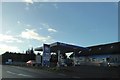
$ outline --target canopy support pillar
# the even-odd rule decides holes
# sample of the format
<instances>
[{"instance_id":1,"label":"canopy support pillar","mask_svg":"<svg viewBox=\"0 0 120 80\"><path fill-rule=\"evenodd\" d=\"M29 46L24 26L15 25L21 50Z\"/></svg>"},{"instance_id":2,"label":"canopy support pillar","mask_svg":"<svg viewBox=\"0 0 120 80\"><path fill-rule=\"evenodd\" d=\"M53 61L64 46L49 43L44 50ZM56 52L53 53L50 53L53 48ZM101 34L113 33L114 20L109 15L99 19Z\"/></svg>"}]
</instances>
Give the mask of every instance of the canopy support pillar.
<instances>
[{"instance_id":1,"label":"canopy support pillar","mask_svg":"<svg viewBox=\"0 0 120 80\"><path fill-rule=\"evenodd\" d=\"M57 51L58 55L58 58L57 67L60 67L60 60L61 62L60 54L60 50Z\"/></svg>"}]
</instances>

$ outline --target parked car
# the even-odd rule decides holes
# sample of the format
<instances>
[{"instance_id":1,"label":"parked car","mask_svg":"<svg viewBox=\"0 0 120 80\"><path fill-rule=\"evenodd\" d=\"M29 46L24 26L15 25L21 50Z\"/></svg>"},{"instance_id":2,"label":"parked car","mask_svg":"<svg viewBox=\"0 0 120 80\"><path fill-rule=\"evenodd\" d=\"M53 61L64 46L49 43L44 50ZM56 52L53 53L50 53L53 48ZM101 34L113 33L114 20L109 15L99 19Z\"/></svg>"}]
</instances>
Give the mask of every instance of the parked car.
<instances>
[{"instance_id":1,"label":"parked car","mask_svg":"<svg viewBox=\"0 0 120 80\"><path fill-rule=\"evenodd\" d=\"M34 60L30 60L26 62L27 66L35 66L36 65L36 61Z\"/></svg>"},{"instance_id":2,"label":"parked car","mask_svg":"<svg viewBox=\"0 0 120 80\"><path fill-rule=\"evenodd\" d=\"M117 62L112 62L108 63L108 66L113 66L120 67L120 61L119 63Z\"/></svg>"},{"instance_id":3,"label":"parked car","mask_svg":"<svg viewBox=\"0 0 120 80\"><path fill-rule=\"evenodd\" d=\"M13 62L8 62L8 61L4 63L7 65L13 64L11 63Z\"/></svg>"},{"instance_id":4,"label":"parked car","mask_svg":"<svg viewBox=\"0 0 120 80\"><path fill-rule=\"evenodd\" d=\"M8 65L12 64L12 59L8 59L8 60L4 63Z\"/></svg>"},{"instance_id":5,"label":"parked car","mask_svg":"<svg viewBox=\"0 0 120 80\"><path fill-rule=\"evenodd\" d=\"M109 66L107 67L116 66L116 67L120 66L120 62L104 62L99 64L101 65L99 66Z\"/></svg>"}]
</instances>

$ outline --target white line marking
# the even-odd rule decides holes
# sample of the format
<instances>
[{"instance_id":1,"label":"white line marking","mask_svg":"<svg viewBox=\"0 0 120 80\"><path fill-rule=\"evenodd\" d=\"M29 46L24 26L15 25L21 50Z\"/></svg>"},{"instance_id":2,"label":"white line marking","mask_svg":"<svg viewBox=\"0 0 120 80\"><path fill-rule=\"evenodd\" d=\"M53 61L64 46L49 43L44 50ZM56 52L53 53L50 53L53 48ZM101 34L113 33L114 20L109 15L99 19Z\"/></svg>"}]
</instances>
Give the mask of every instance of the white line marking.
<instances>
[{"instance_id":1,"label":"white line marking","mask_svg":"<svg viewBox=\"0 0 120 80\"><path fill-rule=\"evenodd\" d=\"M10 71L5 71L8 73L13 74L17 74Z\"/></svg>"},{"instance_id":2,"label":"white line marking","mask_svg":"<svg viewBox=\"0 0 120 80\"><path fill-rule=\"evenodd\" d=\"M23 70L30 71L30 72L32 71L28 68L21 67L17 66L11 66L11 67Z\"/></svg>"},{"instance_id":3,"label":"white line marking","mask_svg":"<svg viewBox=\"0 0 120 80\"><path fill-rule=\"evenodd\" d=\"M24 76L28 77L32 77L33 76L22 74L18 74L10 71L6 71L7 73L15 75Z\"/></svg>"},{"instance_id":4,"label":"white line marking","mask_svg":"<svg viewBox=\"0 0 120 80\"><path fill-rule=\"evenodd\" d=\"M24 76L31 77L33 76L23 74L19 74L17 75Z\"/></svg>"}]
</instances>

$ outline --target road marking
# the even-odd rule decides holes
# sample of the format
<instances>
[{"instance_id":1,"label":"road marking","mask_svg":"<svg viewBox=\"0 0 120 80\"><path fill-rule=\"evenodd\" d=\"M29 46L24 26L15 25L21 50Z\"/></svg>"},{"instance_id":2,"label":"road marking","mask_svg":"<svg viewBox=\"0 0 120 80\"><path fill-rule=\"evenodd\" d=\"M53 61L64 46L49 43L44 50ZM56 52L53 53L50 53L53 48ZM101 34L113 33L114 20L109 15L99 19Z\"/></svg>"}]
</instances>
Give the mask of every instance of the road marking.
<instances>
[{"instance_id":1,"label":"road marking","mask_svg":"<svg viewBox=\"0 0 120 80\"><path fill-rule=\"evenodd\" d=\"M19 74L9 71L6 71L7 73L15 75L24 76L29 77L33 77L31 75Z\"/></svg>"},{"instance_id":2,"label":"road marking","mask_svg":"<svg viewBox=\"0 0 120 80\"><path fill-rule=\"evenodd\" d=\"M13 74L17 74L10 71L5 71L8 73Z\"/></svg>"},{"instance_id":3,"label":"road marking","mask_svg":"<svg viewBox=\"0 0 120 80\"><path fill-rule=\"evenodd\" d=\"M11 67L23 70L30 71L30 72L32 71L28 68L21 67L17 66L11 66Z\"/></svg>"},{"instance_id":4,"label":"road marking","mask_svg":"<svg viewBox=\"0 0 120 80\"><path fill-rule=\"evenodd\" d=\"M23 74L19 74L17 75L24 76L31 77L33 76Z\"/></svg>"}]
</instances>

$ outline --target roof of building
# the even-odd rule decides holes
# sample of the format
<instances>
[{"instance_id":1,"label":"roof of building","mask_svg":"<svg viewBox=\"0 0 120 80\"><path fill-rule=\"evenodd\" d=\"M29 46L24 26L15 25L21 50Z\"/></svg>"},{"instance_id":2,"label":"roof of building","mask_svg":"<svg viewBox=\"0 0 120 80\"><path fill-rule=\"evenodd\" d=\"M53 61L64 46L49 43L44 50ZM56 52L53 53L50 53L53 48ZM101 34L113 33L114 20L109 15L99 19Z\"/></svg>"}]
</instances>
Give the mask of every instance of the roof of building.
<instances>
[{"instance_id":1,"label":"roof of building","mask_svg":"<svg viewBox=\"0 0 120 80\"><path fill-rule=\"evenodd\" d=\"M82 47L74 45L64 43L58 42L56 42L48 45L50 45L50 51L53 52L57 53L59 49L61 52L61 53L76 52L76 55L80 56L78 55L82 56L83 55L100 55L103 54L101 55L106 54L120 54L119 45L120 47L120 42L109 43L107 44L102 44L93 46L85 47L87 48L83 47ZM43 47L37 47L39 48L35 48L35 51L43 51ZM79 53L77 52L82 51Z\"/></svg>"},{"instance_id":2,"label":"roof of building","mask_svg":"<svg viewBox=\"0 0 120 80\"><path fill-rule=\"evenodd\" d=\"M50 51L52 52L56 52L57 53L59 49L61 52L61 53L65 53L77 51L85 51L90 49L87 48L78 46L64 43L58 42L56 42L48 45L50 45ZM43 47L37 47L39 48L35 48L35 51L43 51Z\"/></svg>"},{"instance_id":3,"label":"roof of building","mask_svg":"<svg viewBox=\"0 0 120 80\"><path fill-rule=\"evenodd\" d=\"M120 48L119 50L120 44L120 42L116 42L112 43L104 44L92 46L86 47L90 49L89 50L88 52L83 51L79 54L80 53L76 54L77 56L86 55L99 55L103 54L101 55L108 54L120 54ZM70 55L73 56L73 55L74 54Z\"/></svg>"}]
</instances>

